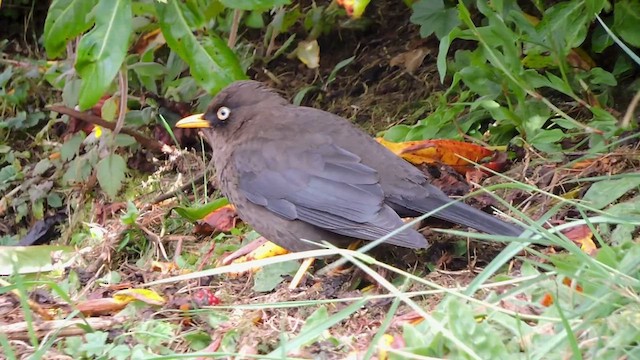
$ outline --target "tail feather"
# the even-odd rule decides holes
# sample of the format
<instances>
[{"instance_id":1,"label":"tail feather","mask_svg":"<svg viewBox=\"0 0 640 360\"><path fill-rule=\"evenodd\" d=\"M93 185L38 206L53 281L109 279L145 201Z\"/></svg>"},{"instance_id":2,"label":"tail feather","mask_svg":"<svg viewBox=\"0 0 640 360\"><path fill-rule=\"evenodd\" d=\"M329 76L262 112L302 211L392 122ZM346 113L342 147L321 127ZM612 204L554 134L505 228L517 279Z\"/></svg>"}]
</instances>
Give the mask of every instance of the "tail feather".
<instances>
[{"instance_id":1,"label":"tail feather","mask_svg":"<svg viewBox=\"0 0 640 360\"><path fill-rule=\"evenodd\" d=\"M519 236L524 230L522 227L502 221L495 217L461 202L452 202L449 198L442 199L431 197L419 199L412 201L403 201L401 206L422 214L430 212L448 203L448 206L433 214L432 216L458 224L470 227L479 231L493 235L512 236Z\"/></svg>"}]
</instances>

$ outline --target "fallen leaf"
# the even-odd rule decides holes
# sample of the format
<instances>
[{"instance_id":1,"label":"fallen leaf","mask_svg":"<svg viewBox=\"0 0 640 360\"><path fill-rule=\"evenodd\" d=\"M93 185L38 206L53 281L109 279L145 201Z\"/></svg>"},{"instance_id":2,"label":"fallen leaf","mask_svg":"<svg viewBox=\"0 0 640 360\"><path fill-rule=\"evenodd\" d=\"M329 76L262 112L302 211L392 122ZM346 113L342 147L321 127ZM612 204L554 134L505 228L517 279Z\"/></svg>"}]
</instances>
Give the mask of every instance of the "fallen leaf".
<instances>
[{"instance_id":1,"label":"fallen leaf","mask_svg":"<svg viewBox=\"0 0 640 360\"><path fill-rule=\"evenodd\" d=\"M162 305L166 302L164 298L154 291L149 289L127 289L116 292L112 297L117 301L122 302L126 304L135 300L141 301L147 304L154 305Z\"/></svg>"},{"instance_id":2,"label":"fallen leaf","mask_svg":"<svg viewBox=\"0 0 640 360\"><path fill-rule=\"evenodd\" d=\"M498 156L494 151L487 149L481 146L469 143L451 140L434 140L412 141L397 143L387 141L382 138L377 138L378 142L399 156L415 165L441 163L452 167L458 172L462 174L474 169L474 165L465 159L482 164L495 171L502 170L506 162L506 155L502 156ZM490 158L492 161L483 163L482 159Z\"/></svg>"},{"instance_id":3,"label":"fallen leaf","mask_svg":"<svg viewBox=\"0 0 640 360\"><path fill-rule=\"evenodd\" d=\"M304 63L309 69L314 69L319 67L319 63L320 51L319 46L317 40L313 40L309 41L299 41L296 51L296 55L300 61Z\"/></svg>"},{"instance_id":4,"label":"fallen leaf","mask_svg":"<svg viewBox=\"0 0 640 360\"><path fill-rule=\"evenodd\" d=\"M562 281L563 284L565 285L573 288L574 286L574 282L571 278L567 277L564 277ZM576 281L575 286L575 290L578 292L583 292L583 289Z\"/></svg>"},{"instance_id":5,"label":"fallen leaf","mask_svg":"<svg viewBox=\"0 0 640 360\"><path fill-rule=\"evenodd\" d=\"M421 47L416 49L410 50L399 54L395 56L390 60L389 65L393 67L398 66L403 66L408 73L413 74L419 67L423 63L424 59L431 51L425 47Z\"/></svg>"},{"instance_id":6,"label":"fallen leaf","mask_svg":"<svg viewBox=\"0 0 640 360\"><path fill-rule=\"evenodd\" d=\"M177 264L173 262L167 262L153 261L151 265L151 271L157 272L161 272L163 274L168 274L178 269Z\"/></svg>"},{"instance_id":7,"label":"fallen leaf","mask_svg":"<svg viewBox=\"0 0 640 360\"><path fill-rule=\"evenodd\" d=\"M213 211L204 217L196 227L196 233L205 233L210 234L217 231L224 232L229 231L235 227L238 219L236 210L234 206L230 204L228 204Z\"/></svg>"},{"instance_id":8,"label":"fallen leaf","mask_svg":"<svg viewBox=\"0 0 640 360\"><path fill-rule=\"evenodd\" d=\"M540 301L540 304L545 307L548 307L552 305L553 303L553 296L549 293L545 293Z\"/></svg>"},{"instance_id":9,"label":"fallen leaf","mask_svg":"<svg viewBox=\"0 0 640 360\"><path fill-rule=\"evenodd\" d=\"M597 251L597 247L593 241L593 234L590 229L587 225L581 225L562 232L570 240L580 246L581 250L590 255L594 255Z\"/></svg>"},{"instance_id":10,"label":"fallen leaf","mask_svg":"<svg viewBox=\"0 0 640 360\"><path fill-rule=\"evenodd\" d=\"M112 314L121 310L128 304L112 298L101 298L99 299L92 299L80 302L81 303L76 304L76 309L86 316L90 316L105 315Z\"/></svg>"}]
</instances>

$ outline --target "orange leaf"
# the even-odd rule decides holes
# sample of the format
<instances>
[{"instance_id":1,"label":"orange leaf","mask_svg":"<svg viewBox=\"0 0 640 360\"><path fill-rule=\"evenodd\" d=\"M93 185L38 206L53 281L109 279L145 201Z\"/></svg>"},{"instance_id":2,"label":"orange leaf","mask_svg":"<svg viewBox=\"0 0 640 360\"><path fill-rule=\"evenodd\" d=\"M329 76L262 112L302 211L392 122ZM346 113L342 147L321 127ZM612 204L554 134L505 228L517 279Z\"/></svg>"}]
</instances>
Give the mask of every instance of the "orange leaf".
<instances>
[{"instance_id":1,"label":"orange leaf","mask_svg":"<svg viewBox=\"0 0 640 360\"><path fill-rule=\"evenodd\" d=\"M197 233L207 232L211 233L217 231L225 232L230 230L236 226L237 218L236 208L229 204L219 208L205 216L202 220L201 224L204 225L196 229Z\"/></svg>"},{"instance_id":2,"label":"orange leaf","mask_svg":"<svg viewBox=\"0 0 640 360\"><path fill-rule=\"evenodd\" d=\"M587 225L582 225L580 226L574 227L567 231L563 233L566 237L575 243L575 244L580 246L581 250L590 255L594 255L597 250L596 246L592 239L593 238L593 234Z\"/></svg>"},{"instance_id":3,"label":"orange leaf","mask_svg":"<svg viewBox=\"0 0 640 360\"><path fill-rule=\"evenodd\" d=\"M572 287L573 280L571 278L565 277L562 282L563 284L567 286ZM575 286L575 290L579 292L583 292L583 288L578 284L576 282Z\"/></svg>"},{"instance_id":4,"label":"orange leaf","mask_svg":"<svg viewBox=\"0 0 640 360\"><path fill-rule=\"evenodd\" d=\"M553 298L553 296L549 293L545 293L543 297L540 302L542 306L548 307L552 305L554 301Z\"/></svg>"},{"instance_id":5,"label":"orange leaf","mask_svg":"<svg viewBox=\"0 0 640 360\"><path fill-rule=\"evenodd\" d=\"M127 304L116 300L112 298L102 298L98 299L92 299L78 303L76 307L80 312L87 316L104 315L113 313L122 310Z\"/></svg>"},{"instance_id":6,"label":"orange leaf","mask_svg":"<svg viewBox=\"0 0 640 360\"><path fill-rule=\"evenodd\" d=\"M438 139L434 140L412 141L397 143L387 141L381 138L377 138L378 142L399 156L415 165L441 163L451 166L458 172L463 174L470 170L474 169L474 165L465 159L478 163L485 158L493 156L494 152L481 146L469 143L452 140L446 140ZM489 167L498 169L500 167L497 163Z\"/></svg>"}]
</instances>

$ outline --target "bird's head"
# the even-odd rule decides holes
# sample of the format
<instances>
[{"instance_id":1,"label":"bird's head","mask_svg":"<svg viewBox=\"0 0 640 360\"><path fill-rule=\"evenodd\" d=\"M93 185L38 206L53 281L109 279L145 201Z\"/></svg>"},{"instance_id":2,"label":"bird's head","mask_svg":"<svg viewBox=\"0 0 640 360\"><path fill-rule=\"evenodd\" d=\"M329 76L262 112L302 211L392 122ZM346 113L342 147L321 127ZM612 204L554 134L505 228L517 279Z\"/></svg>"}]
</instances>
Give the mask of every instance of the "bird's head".
<instances>
[{"instance_id":1,"label":"bird's head","mask_svg":"<svg viewBox=\"0 0 640 360\"><path fill-rule=\"evenodd\" d=\"M181 119L176 125L176 127L183 128L209 128L215 131L234 132L247 122L252 120L261 118L261 113L263 113L264 106L275 106L288 104L288 102L278 94L260 82L249 80L244 81L237 81L231 84L219 92L210 103L205 113L192 115Z\"/></svg>"}]
</instances>

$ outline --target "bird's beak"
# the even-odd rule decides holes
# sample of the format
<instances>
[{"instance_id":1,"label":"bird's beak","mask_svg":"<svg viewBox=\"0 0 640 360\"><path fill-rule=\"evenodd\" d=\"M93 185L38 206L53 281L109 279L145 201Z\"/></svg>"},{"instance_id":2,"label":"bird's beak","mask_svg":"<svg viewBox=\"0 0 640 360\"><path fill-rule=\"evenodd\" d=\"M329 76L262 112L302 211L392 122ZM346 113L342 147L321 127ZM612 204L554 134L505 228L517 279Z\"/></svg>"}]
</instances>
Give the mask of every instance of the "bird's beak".
<instances>
[{"instance_id":1,"label":"bird's beak","mask_svg":"<svg viewBox=\"0 0 640 360\"><path fill-rule=\"evenodd\" d=\"M178 128L209 128L210 126L209 122L202 118L204 114L196 114L183 118L177 122L175 126Z\"/></svg>"}]
</instances>

